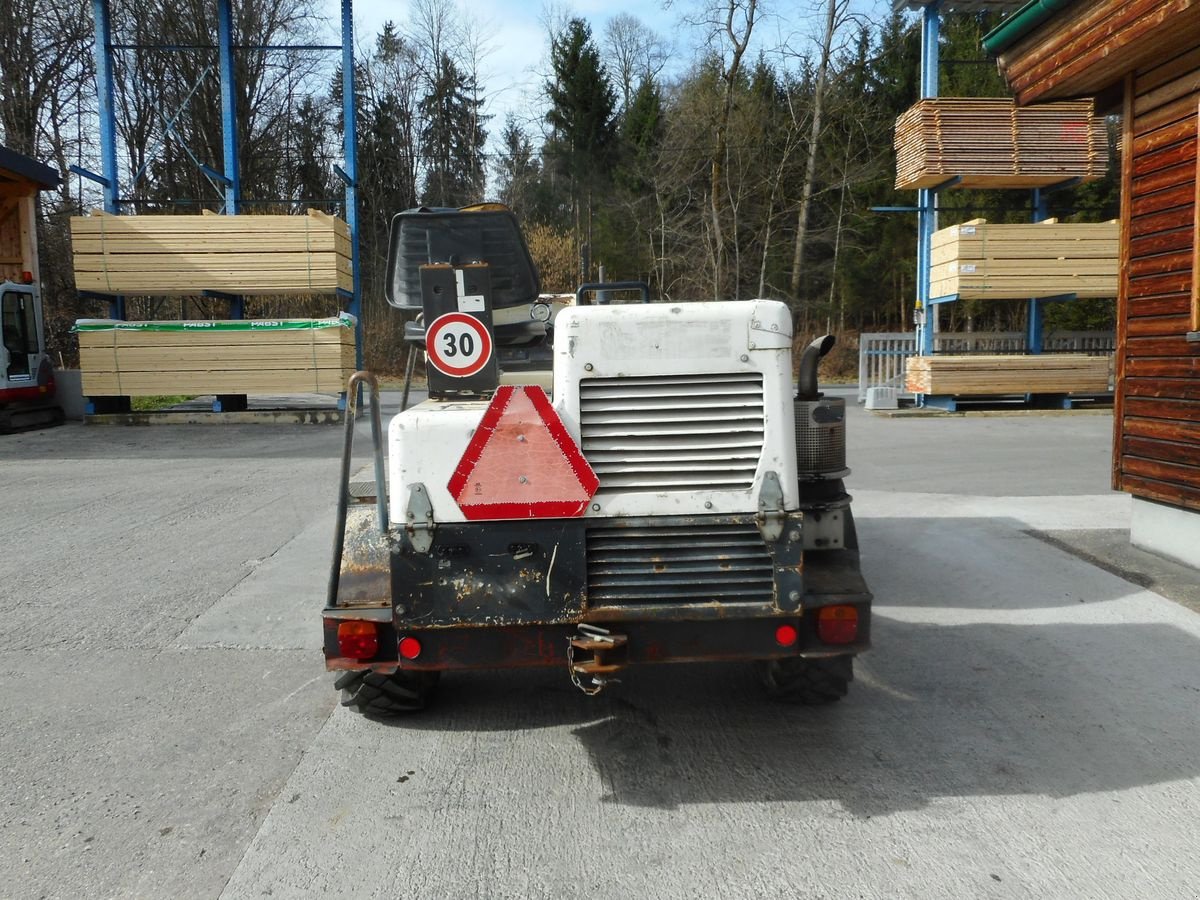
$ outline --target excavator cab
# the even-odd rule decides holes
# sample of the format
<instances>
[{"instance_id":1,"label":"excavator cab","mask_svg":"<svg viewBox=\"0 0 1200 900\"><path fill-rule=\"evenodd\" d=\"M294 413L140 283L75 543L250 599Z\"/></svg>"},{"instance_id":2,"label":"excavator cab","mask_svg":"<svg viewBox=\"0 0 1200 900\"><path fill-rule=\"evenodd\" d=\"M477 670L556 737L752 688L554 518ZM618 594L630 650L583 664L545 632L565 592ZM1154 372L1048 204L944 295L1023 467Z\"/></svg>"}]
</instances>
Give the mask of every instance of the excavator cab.
<instances>
[{"instance_id":1,"label":"excavator cab","mask_svg":"<svg viewBox=\"0 0 1200 900\"><path fill-rule=\"evenodd\" d=\"M33 376L38 355L43 352L42 342L39 338L38 313L34 296L24 291L6 290L0 297L0 335L5 355L5 378L11 382L28 381Z\"/></svg>"},{"instance_id":2,"label":"excavator cab","mask_svg":"<svg viewBox=\"0 0 1200 900\"><path fill-rule=\"evenodd\" d=\"M57 424L63 420L63 412L55 401L55 384L53 368L45 349L44 332L41 304L35 285L4 282L0 284L0 433Z\"/></svg>"}]
</instances>

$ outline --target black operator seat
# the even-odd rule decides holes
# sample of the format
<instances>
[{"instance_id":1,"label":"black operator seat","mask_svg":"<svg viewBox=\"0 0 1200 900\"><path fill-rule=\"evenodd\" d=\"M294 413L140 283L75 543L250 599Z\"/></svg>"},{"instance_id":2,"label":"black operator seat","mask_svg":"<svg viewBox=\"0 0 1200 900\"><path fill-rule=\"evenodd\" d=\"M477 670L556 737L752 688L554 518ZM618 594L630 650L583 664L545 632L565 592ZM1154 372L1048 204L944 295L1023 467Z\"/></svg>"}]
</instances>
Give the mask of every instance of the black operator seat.
<instances>
[{"instance_id":1,"label":"black operator seat","mask_svg":"<svg viewBox=\"0 0 1200 900\"><path fill-rule=\"evenodd\" d=\"M459 265L482 261L489 266L495 337L498 346L514 346L538 341L546 336L545 324L532 319L528 311L540 294L540 279L515 215L504 204L490 203L461 208L422 207L398 213L391 221L385 296L391 306L413 313L422 312L419 266L435 263ZM405 339L424 346L424 324L408 321L405 330Z\"/></svg>"}]
</instances>

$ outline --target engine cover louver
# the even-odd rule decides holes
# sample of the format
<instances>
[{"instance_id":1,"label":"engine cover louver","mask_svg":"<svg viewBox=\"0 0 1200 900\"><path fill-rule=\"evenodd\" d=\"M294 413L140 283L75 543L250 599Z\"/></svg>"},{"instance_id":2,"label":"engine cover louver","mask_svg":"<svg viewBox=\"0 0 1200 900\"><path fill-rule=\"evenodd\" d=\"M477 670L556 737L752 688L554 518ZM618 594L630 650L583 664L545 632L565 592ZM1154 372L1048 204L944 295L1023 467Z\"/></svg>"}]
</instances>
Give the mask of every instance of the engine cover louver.
<instances>
[{"instance_id":1,"label":"engine cover louver","mask_svg":"<svg viewBox=\"0 0 1200 900\"><path fill-rule=\"evenodd\" d=\"M655 491L750 490L764 443L763 377L757 373L718 374L584 379L579 383L582 450L600 481L600 492Z\"/></svg>"},{"instance_id":2,"label":"engine cover louver","mask_svg":"<svg viewBox=\"0 0 1200 900\"><path fill-rule=\"evenodd\" d=\"M609 606L702 603L772 603L774 599L773 561L757 527L751 524L697 523L646 526L645 520L630 521L623 525L619 519L611 526L588 528L586 542L588 606Z\"/></svg>"}]
</instances>

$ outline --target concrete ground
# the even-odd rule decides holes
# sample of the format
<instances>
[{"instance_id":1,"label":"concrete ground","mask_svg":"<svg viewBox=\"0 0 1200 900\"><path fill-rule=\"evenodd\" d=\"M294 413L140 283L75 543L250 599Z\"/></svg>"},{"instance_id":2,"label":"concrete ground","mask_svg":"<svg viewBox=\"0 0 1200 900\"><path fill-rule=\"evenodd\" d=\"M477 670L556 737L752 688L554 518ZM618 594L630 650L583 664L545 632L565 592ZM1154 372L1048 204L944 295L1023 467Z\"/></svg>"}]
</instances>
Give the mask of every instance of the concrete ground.
<instances>
[{"instance_id":1,"label":"concrete ground","mask_svg":"<svg viewBox=\"0 0 1200 900\"><path fill-rule=\"evenodd\" d=\"M0 554L0 896L23 897L921 897L1188 897L1200 881L1195 822L1200 821L1200 615L1156 591L1194 600L1195 579L1156 560L1120 556L1130 501L1108 490L1111 418L1097 415L971 419L885 419L851 409L851 481L868 579L876 595L875 648L859 661L850 697L829 709L785 708L764 700L745 666L645 668L596 699L578 694L561 670L447 676L437 708L393 726L366 721L339 708L319 656L319 617L329 556L341 429L312 426L64 428L0 438L0 486L9 521Z\"/></svg>"}]
</instances>

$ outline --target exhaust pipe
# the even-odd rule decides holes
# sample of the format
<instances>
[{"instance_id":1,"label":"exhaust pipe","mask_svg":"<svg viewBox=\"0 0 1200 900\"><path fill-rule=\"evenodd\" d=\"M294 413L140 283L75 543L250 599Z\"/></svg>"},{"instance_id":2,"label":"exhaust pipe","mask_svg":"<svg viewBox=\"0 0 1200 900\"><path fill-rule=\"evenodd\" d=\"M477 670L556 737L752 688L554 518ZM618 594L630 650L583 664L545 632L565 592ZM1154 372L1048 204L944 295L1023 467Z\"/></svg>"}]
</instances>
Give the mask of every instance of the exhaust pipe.
<instances>
[{"instance_id":1,"label":"exhaust pipe","mask_svg":"<svg viewBox=\"0 0 1200 900\"><path fill-rule=\"evenodd\" d=\"M819 360L823 357L832 349L836 342L836 338L831 333L814 339L802 353L798 369L798 378L796 399L810 401L819 399L817 371Z\"/></svg>"}]
</instances>

